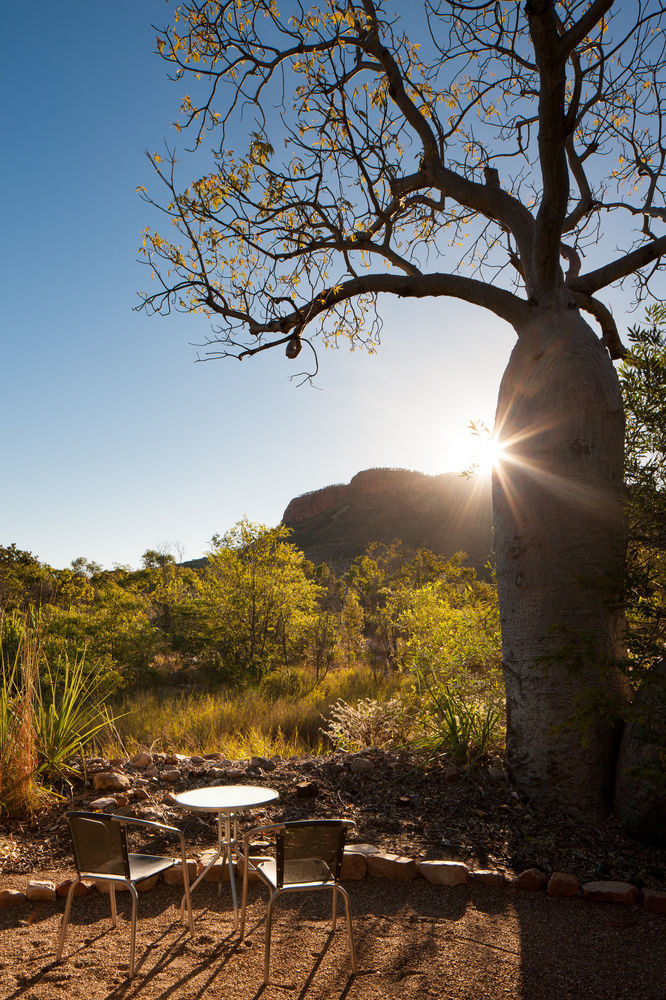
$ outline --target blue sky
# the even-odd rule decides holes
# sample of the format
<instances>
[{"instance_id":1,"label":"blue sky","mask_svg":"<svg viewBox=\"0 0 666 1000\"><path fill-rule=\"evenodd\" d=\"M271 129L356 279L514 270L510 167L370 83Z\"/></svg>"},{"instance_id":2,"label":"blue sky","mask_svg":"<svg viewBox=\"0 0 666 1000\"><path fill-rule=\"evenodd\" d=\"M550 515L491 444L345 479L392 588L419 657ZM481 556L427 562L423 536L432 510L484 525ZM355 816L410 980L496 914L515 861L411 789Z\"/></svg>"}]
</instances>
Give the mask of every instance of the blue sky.
<instances>
[{"instance_id":1,"label":"blue sky","mask_svg":"<svg viewBox=\"0 0 666 1000\"><path fill-rule=\"evenodd\" d=\"M276 351L243 363L230 360L196 364L196 344L209 330L204 317L153 318L132 311L148 276L136 258L142 229L153 220L135 187L154 184L144 152L178 140L170 128L181 91L167 79L163 62L154 54L154 25L166 22L169 10L161 0L74 0L60 5L43 2L13 5L4 12L0 51L4 111L3 200L0 280L2 284L2 476L0 480L0 545L13 542L58 567L81 555L110 567L117 563L137 566L145 548L178 544L185 559L201 555L214 532L223 532L244 515L255 521L276 525L292 496L335 482L346 482L359 470L374 466L406 467L434 474L459 468L474 441L465 429L472 418L492 422L499 381L513 342L513 332L489 313L450 301L384 302L384 338L377 356L343 350L322 352L317 388L298 387L288 379L295 369Z\"/></svg>"}]
</instances>

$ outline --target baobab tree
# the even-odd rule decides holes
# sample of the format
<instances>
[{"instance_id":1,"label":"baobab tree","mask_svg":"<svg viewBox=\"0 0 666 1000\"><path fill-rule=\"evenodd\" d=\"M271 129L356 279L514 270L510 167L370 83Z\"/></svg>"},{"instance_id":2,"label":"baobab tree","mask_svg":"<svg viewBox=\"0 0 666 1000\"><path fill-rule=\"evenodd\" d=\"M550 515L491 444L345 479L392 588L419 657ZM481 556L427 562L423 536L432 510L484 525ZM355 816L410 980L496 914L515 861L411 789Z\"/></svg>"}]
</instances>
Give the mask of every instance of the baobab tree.
<instances>
[{"instance_id":1,"label":"baobab tree","mask_svg":"<svg viewBox=\"0 0 666 1000\"><path fill-rule=\"evenodd\" d=\"M174 154L150 158L168 193L165 199L144 195L165 212L174 228L165 233L145 232L144 253L157 285L142 301L147 310L201 312L211 319L210 356L246 358L279 347L294 359L321 340L347 338L353 345L374 343L384 296L458 298L489 310L512 326L517 340L499 389L495 431L505 450L493 478L494 526L507 704L507 760L515 782L530 798L594 818L607 812L612 798L618 727L627 693L623 677L623 409L613 361L624 353L616 322L599 292L627 284L636 300L648 295L666 249L664 190L664 3L636 0L628 7L612 0L426 0L417 14L414 3L385 0L314 0L309 8L293 0L184 0L157 45L177 79L193 78L178 119L196 159L206 150L206 170L181 187Z\"/></svg>"}]
</instances>

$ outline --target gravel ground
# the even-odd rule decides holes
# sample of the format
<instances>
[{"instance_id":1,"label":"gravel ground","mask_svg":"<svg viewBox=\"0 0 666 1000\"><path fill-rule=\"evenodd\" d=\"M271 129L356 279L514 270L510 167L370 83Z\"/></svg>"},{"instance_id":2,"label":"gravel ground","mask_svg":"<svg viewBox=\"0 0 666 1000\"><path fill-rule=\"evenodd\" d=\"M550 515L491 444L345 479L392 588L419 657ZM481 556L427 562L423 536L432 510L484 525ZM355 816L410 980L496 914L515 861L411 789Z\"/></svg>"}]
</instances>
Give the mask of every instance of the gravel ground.
<instances>
[{"instance_id":1,"label":"gravel ground","mask_svg":"<svg viewBox=\"0 0 666 1000\"><path fill-rule=\"evenodd\" d=\"M628 908L549 898L544 895L467 886L441 890L423 882L400 884L380 878L349 884L360 973L352 978L343 920L331 935L325 897L294 896L280 901L274 923L270 986L262 988L264 895L258 887L251 886L247 941L240 946L232 925L228 885L219 897L214 886L204 883L194 892L195 938L178 922L178 890L163 885L139 897L136 979L126 980L129 944L128 897L120 895L118 928L111 930L107 898L97 893L75 900L62 964L52 964L63 904L42 903L0 913L0 996L5 1000L80 1000L124 998L197 1000L232 997L242 1000L305 998L312 1000L382 1000L386 998L457 1000L664 1000L666 996L666 924L663 917Z\"/></svg>"},{"instance_id":2,"label":"gravel ground","mask_svg":"<svg viewBox=\"0 0 666 1000\"><path fill-rule=\"evenodd\" d=\"M196 937L192 940L177 919L178 890L163 884L139 897L137 977L127 981L129 949L128 897L119 895L119 926L111 931L108 899L97 892L75 901L62 965L52 964L64 901L26 904L0 912L0 1000L86 1000L132 998L188 1000L232 996L241 1000L284 998L444 1000L666 1000L666 917L630 907L469 884L444 890L419 879L408 884L371 877L350 884L360 973L352 979L343 920L331 936L322 897L281 900L274 927L271 984L262 988L264 896L259 887L250 886L249 942L240 946L232 926L228 885L219 897L213 884L203 882L194 893ZM584 824L534 809L517 795L497 764L452 775L449 769L418 769L405 755L371 751L363 755L372 766L357 774L350 754L277 762L269 768L241 762L245 782L272 785L281 792L277 805L244 819L244 824L321 815L344 815L357 821L357 839L405 855L465 861L471 868L501 868L508 874L533 866L569 872L583 879L616 878L659 889L666 888L666 853L627 838L611 819L602 824ZM27 820L15 820L0 828L0 888L25 889L28 877L61 881L73 874L71 848L64 813L69 804L84 808L97 792L81 782L70 799ZM212 783L204 765L184 765L182 778L174 787L156 779L141 805L182 826L194 855L215 842L214 819L183 813L169 805L169 794L183 787ZM303 799L303 782L315 785Z\"/></svg>"}]
</instances>

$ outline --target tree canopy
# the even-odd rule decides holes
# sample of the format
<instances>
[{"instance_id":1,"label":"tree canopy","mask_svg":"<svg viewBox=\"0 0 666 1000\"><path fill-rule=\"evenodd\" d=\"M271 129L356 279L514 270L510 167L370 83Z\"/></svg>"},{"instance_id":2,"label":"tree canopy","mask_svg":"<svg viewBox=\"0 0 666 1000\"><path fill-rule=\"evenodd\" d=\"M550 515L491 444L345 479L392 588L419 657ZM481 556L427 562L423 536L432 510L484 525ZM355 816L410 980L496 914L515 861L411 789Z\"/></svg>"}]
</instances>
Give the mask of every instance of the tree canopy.
<instances>
[{"instance_id":1,"label":"tree canopy","mask_svg":"<svg viewBox=\"0 0 666 1000\"><path fill-rule=\"evenodd\" d=\"M190 133L193 146L213 153L196 179L182 188L174 151L150 157L169 194L162 208L176 232L146 232L143 249L158 286L142 297L148 309L202 311L215 321L210 354L245 356L282 344L293 358L313 332L372 346L378 337L377 295L454 296L486 307L521 331L535 307L563 305L591 312L613 357L623 353L615 321L596 293L632 277L638 298L645 296L666 247L664 191L664 4L655 0L635 0L630 11L613 0L530 0L526 3L426 1L420 11L384 0L320 0L311 6L267 0L189 0L174 9L172 24L158 35L158 49L178 79L188 80L177 126Z\"/></svg>"}]
</instances>

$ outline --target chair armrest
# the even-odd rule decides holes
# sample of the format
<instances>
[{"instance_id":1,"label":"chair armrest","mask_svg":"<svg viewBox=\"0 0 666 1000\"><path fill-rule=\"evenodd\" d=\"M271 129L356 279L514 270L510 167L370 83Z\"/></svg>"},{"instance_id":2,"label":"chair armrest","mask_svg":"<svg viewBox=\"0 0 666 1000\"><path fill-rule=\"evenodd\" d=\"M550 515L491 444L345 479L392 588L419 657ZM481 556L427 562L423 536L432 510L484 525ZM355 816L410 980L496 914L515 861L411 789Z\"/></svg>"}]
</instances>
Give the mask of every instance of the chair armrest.
<instances>
[{"instance_id":1,"label":"chair armrest","mask_svg":"<svg viewBox=\"0 0 666 1000\"><path fill-rule=\"evenodd\" d=\"M111 814L110 818L123 824L143 827L149 829L153 829L173 833L182 837L182 832L179 828L155 821L146 820L134 817L130 817L121 815Z\"/></svg>"},{"instance_id":2,"label":"chair armrest","mask_svg":"<svg viewBox=\"0 0 666 1000\"><path fill-rule=\"evenodd\" d=\"M243 840L246 845L249 841L249 840L261 834L280 831L285 828L285 823L274 823L255 827L245 833Z\"/></svg>"}]
</instances>

